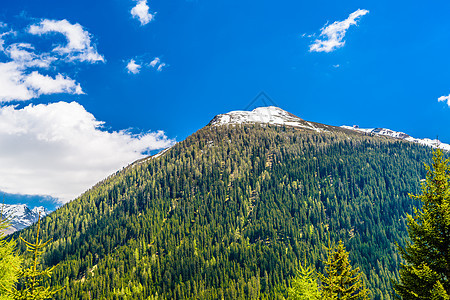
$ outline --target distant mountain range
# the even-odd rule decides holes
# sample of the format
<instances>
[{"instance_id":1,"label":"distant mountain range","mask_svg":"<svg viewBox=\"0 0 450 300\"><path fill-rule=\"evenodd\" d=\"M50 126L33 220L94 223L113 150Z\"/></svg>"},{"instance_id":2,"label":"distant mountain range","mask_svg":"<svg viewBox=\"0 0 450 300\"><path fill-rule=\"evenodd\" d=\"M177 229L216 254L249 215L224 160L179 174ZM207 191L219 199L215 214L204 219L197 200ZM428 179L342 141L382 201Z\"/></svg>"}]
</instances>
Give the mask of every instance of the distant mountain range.
<instances>
[{"instance_id":1,"label":"distant mountain range","mask_svg":"<svg viewBox=\"0 0 450 300\"><path fill-rule=\"evenodd\" d=\"M421 139L412 137L405 133L401 132L394 131L390 129L382 128L361 128L357 125L352 126L348 126L344 125L345 126L340 126L343 128L360 132L367 134L374 135L388 136L393 138L400 139L412 142L431 147L435 148L439 148L450 152L450 145L443 143L436 139L433 140L428 138Z\"/></svg>"},{"instance_id":2,"label":"distant mountain range","mask_svg":"<svg viewBox=\"0 0 450 300\"><path fill-rule=\"evenodd\" d=\"M41 213L41 218L49 214L48 210L41 206L30 209L27 205L23 204L12 205L8 204L4 204L2 211L3 216L9 219L11 224L11 228L6 232L11 233L20 230L29 226L38 221L39 213Z\"/></svg>"}]
</instances>

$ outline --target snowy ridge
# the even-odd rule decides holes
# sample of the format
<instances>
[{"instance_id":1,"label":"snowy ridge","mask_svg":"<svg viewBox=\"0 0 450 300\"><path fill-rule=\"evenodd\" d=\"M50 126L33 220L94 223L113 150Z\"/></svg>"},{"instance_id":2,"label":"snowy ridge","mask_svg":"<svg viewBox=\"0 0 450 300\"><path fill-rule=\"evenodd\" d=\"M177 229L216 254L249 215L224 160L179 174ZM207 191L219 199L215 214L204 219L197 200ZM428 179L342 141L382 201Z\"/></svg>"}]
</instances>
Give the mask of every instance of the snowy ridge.
<instances>
[{"instance_id":1,"label":"snowy ridge","mask_svg":"<svg viewBox=\"0 0 450 300\"><path fill-rule=\"evenodd\" d=\"M41 218L49 214L49 212L45 208L41 206L30 209L27 205L23 204L19 204L15 205L4 204L2 212L3 216L9 219L11 224L11 229L8 233L14 232L14 231L22 229L31 225L37 221L40 213L41 213Z\"/></svg>"},{"instance_id":2,"label":"snowy ridge","mask_svg":"<svg viewBox=\"0 0 450 300\"><path fill-rule=\"evenodd\" d=\"M251 111L232 111L225 114L221 114L214 117L208 125L211 126L217 126L241 124L255 123L268 124L297 127L322 132L333 131L339 127L337 127L306 121L280 108L273 106L269 106L267 107L258 107ZM411 142L435 148L439 148L450 152L450 145L443 143L436 139L432 140L427 138L421 139L412 137L405 133L383 128L359 128L359 126L344 126L346 125L340 127L341 128L355 131L372 135L377 135L386 136Z\"/></svg>"},{"instance_id":3,"label":"snowy ridge","mask_svg":"<svg viewBox=\"0 0 450 300\"><path fill-rule=\"evenodd\" d=\"M224 114L217 115L208 125L212 126L216 126L233 124L262 123L285 126L301 127L321 132L323 130L306 121L280 108L273 106L269 106L267 107L258 107L251 111L234 111Z\"/></svg>"},{"instance_id":4,"label":"snowy ridge","mask_svg":"<svg viewBox=\"0 0 450 300\"><path fill-rule=\"evenodd\" d=\"M450 145L443 143L436 139L432 140L427 138L421 139L412 137L405 133L383 128L360 128L356 125L352 126L347 126L345 125L340 127L342 128L357 131L369 134L387 136L408 141L435 148L439 148L450 152Z\"/></svg>"},{"instance_id":5,"label":"snowy ridge","mask_svg":"<svg viewBox=\"0 0 450 300\"><path fill-rule=\"evenodd\" d=\"M159 157L163 155L164 154L174 146L175 146L175 144L171 146L162 150L158 153L154 155L149 157L149 159L154 159Z\"/></svg>"}]
</instances>

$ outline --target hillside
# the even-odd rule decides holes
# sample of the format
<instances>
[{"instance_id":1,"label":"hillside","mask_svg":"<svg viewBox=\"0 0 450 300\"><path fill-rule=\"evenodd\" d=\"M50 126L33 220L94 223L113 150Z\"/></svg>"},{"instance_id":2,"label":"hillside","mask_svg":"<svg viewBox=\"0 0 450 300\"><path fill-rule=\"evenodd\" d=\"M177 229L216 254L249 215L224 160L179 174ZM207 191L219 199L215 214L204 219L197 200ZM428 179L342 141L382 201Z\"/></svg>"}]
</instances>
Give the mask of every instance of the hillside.
<instances>
[{"instance_id":1,"label":"hillside","mask_svg":"<svg viewBox=\"0 0 450 300\"><path fill-rule=\"evenodd\" d=\"M406 235L404 215L412 211L413 203L407 194L417 192L420 180L426 176L423 163L431 160L431 149L417 144L382 136L369 136L352 130L298 120L299 127L265 120L248 122L217 123L217 119L161 155L138 162L104 180L79 198L53 212L42 221L43 237L54 239L44 256L46 266L59 264L51 283L66 286L56 299L146 299L150 297L181 299L256 299L260 297L274 298L275 293L281 293L300 262L313 263L320 271L328 236L334 241L342 239L350 253L351 262L362 269L375 299L390 299L390 278L396 276L399 258L394 246L395 241L402 243ZM19 233L26 239L31 239L35 225Z\"/></svg>"}]
</instances>

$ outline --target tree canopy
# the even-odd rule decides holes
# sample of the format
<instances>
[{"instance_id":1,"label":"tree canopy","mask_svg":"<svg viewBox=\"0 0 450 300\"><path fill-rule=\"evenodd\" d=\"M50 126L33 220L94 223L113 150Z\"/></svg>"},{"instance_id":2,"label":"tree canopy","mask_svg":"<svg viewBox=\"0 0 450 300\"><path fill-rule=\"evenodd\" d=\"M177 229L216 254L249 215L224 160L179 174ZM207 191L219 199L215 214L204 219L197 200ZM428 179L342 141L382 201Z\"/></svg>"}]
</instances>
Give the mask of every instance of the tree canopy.
<instances>
[{"instance_id":1,"label":"tree canopy","mask_svg":"<svg viewBox=\"0 0 450 300\"><path fill-rule=\"evenodd\" d=\"M288 289L288 293L289 299L298 300L321 300L322 298L321 292L319 288L317 275L315 270L312 266L304 267L300 265L296 275L291 281L290 286Z\"/></svg>"},{"instance_id":2,"label":"tree canopy","mask_svg":"<svg viewBox=\"0 0 450 300\"><path fill-rule=\"evenodd\" d=\"M345 249L343 242L340 240L338 244L332 247L327 248L327 259L325 262L325 274L319 274L322 281L322 291L323 299L330 300L364 300L369 299L370 292L365 286L362 278L362 274L358 268L353 268L350 263L349 258L349 254Z\"/></svg>"}]
</instances>

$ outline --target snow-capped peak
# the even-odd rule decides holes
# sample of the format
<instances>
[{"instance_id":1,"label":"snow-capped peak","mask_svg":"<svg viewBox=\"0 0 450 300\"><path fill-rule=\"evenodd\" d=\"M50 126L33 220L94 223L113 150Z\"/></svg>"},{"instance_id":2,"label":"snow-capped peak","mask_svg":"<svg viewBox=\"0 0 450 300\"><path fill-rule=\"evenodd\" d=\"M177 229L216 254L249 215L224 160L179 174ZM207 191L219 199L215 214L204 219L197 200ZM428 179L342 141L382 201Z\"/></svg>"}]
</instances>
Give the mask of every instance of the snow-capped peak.
<instances>
[{"instance_id":1,"label":"snow-capped peak","mask_svg":"<svg viewBox=\"0 0 450 300\"><path fill-rule=\"evenodd\" d=\"M434 140L426 138L422 139L412 137L405 133L383 128L361 128L356 125L352 126L348 126L344 125L345 126L340 126L343 128L375 135L380 135L387 136L408 141L416 143L435 148L439 148L450 152L450 144L441 143L439 140L435 139Z\"/></svg>"},{"instance_id":2,"label":"snow-capped peak","mask_svg":"<svg viewBox=\"0 0 450 300\"><path fill-rule=\"evenodd\" d=\"M218 115L208 124L211 126L215 126L235 124L258 123L298 127L306 128L318 131L320 130L314 125L280 108L273 106L266 107L258 107L251 111L232 111L225 114Z\"/></svg>"},{"instance_id":3,"label":"snow-capped peak","mask_svg":"<svg viewBox=\"0 0 450 300\"><path fill-rule=\"evenodd\" d=\"M210 123L210 125L242 124L243 123L265 123L283 125L287 125L296 124L300 121L302 121L302 119L292 114L277 107L273 106L269 106L267 107L258 107L251 111L232 111L225 114L221 114L216 116Z\"/></svg>"},{"instance_id":4,"label":"snow-capped peak","mask_svg":"<svg viewBox=\"0 0 450 300\"><path fill-rule=\"evenodd\" d=\"M3 217L8 219L11 224L11 229L8 233L14 232L14 231L22 229L31 225L37 221L40 213L41 213L41 218L48 215L49 211L41 206L30 209L27 205L23 204L10 205L8 204L0 204L1 209Z\"/></svg>"}]
</instances>

